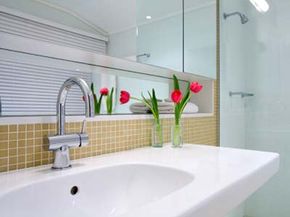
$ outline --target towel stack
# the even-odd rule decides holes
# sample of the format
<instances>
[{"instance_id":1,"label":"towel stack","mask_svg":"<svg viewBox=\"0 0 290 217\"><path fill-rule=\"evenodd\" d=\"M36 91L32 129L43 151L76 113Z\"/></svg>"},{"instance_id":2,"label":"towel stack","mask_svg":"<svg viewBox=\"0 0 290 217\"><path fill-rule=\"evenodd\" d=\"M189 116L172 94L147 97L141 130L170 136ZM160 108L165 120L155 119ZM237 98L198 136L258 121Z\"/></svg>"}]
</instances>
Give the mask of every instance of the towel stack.
<instances>
[{"instance_id":1,"label":"towel stack","mask_svg":"<svg viewBox=\"0 0 290 217\"><path fill-rule=\"evenodd\" d=\"M195 104L191 102L188 102L184 109L183 113L198 113L199 109L199 107ZM170 100L172 99L166 99L163 101L172 103L173 106L174 106L173 102Z\"/></svg>"},{"instance_id":2,"label":"towel stack","mask_svg":"<svg viewBox=\"0 0 290 217\"><path fill-rule=\"evenodd\" d=\"M151 113L150 109L142 103L134 103L130 105L130 110L132 113L141 114ZM173 113L174 109L173 107L173 103L171 102L158 102L159 113L161 114L172 113Z\"/></svg>"},{"instance_id":3,"label":"towel stack","mask_svg":"<svg viewBox=\"0 0 290 217\"><path fill-rule=\"evenodd\" d=\"M163 101L165 102L158 101L159 113L162 114L169 114L174 113L174 104L171 100L167 99ZM136 103L134 103L130 105L130 111L133 113L138 114L142 114L151 113L150 109L140 102ZM197 113L199 110L198 106L193 103L189 102L184 109L184 113Z\"/></svg>"}]
</instances>

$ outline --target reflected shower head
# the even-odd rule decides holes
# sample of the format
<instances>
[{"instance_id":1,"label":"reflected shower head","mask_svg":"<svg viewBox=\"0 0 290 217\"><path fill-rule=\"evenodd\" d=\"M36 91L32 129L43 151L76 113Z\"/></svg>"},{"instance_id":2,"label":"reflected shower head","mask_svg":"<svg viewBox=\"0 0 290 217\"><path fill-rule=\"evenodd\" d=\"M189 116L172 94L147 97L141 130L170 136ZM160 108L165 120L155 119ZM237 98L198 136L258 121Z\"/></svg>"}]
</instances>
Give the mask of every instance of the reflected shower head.
<instances>
[{"instance_id":1,"label":"reflected shower head","mask_svg":"<svg viewBox=\"0 0 290 217\"><path fill-rule=\"evenodd\" d=\"M239 12L234 12L232 13L227 13L229 14L225 13L223 15L224 19L226 19L231 16L238 15L240 17L241 21L242 24L246 24L249 20L247 16L246 15Z\"/></svg>"}]
</instances>

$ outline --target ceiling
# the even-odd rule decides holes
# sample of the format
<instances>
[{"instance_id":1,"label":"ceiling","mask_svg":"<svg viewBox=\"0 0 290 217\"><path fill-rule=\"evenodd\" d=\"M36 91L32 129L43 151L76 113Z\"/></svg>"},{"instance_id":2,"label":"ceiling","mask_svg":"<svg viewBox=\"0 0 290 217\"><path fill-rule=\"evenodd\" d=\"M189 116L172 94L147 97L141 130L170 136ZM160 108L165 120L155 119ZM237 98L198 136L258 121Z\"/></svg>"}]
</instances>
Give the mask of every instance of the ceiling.
<instances>
[{"instance_id":1,"label":"ceiling","mask_svg":"<svg viewBox=\"0 0 290 217\"><path fill-rule=\"evenodd\" d=\"M157 19L175 14L180 13L182 8L181 0L102 0L20 0L0 0L0 4L5 6L14 8L24 12L32 14L32 15L69 25L75 27L79 27L85 30L89 30L90 27L94 29L94 27L99 28L106 33L110 34L122 31L136 26L136 21L139 24L148 21L144 18L148 15L152 16L152 20ZM215 2L215 0L185 0L185 9L200 7L202 5Z\"/></svg>"},{"instance_id":2,"label":"ceiling","mask_svg":"<svg viewBox=\"0 0 290 217\"><path fill-rule=\"evenodd\" d=\"M114 32L122 31L124 29L131 27L136 26L136 0L44 0L51 3L58 5L75 12L90 22L97 26L101 28L110 34Z\"/></svg>"}]
</instances>

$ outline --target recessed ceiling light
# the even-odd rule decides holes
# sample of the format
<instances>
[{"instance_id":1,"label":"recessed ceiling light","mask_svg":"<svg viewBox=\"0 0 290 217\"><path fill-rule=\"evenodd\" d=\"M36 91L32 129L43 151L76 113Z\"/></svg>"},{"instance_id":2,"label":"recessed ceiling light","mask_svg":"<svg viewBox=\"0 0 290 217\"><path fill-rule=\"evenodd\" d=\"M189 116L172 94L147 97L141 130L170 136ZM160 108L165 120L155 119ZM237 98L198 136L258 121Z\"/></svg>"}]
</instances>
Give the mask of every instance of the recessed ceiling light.
<instances>
[{"instance_id":1,"label":"recessed ceiling light","mask_svg":"<svg viewBox=\"0 0 290 217\"><path fill-rule=\"evenodd\" d=\"M153 18L149 15L147 16L146 17L147 20L149 20Z\"/></svg>"},{"instance_id":2,"label":"recessed ceiling light","mask_svg":"<svg viewBox=\"0 0 290 217\"><path fill-rule=\"evenodd\" d=\"M265 0L250 0L250 1L259 12L264 13L268 11L270 7L267 1Z\"/></svg>"}]
</instances>

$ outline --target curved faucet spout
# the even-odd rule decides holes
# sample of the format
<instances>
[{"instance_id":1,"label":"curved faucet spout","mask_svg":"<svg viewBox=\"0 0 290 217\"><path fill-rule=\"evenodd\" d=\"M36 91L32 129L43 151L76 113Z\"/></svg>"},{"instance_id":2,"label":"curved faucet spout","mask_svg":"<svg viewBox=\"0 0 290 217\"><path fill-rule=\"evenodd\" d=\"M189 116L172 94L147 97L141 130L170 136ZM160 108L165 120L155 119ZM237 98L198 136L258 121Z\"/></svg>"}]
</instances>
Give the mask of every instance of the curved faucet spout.
<instances>
[{"instance_id":1,"label":"curved faucet spout","mask_svg":"<svg viewBox=\"0 0 290 217\"><path fill-rule=\"evenodd\" d=\"M65 81L61 87L58 95L57 104L57 129L58 135L64 135L65 133L65 107L67 95L72 86L73 86L77 85L81 90L83 94L85 103L85 111L86 117L94 117L94 100L93 95L89 87L85 81L83 79L75 77L71 77Z\"/></svg>"},{"instance_id":2,"label":"curved faucet spout","mask_svg":"<svg viewBox=\"0 0 290 217\"><path fill-rule=\"evenodd\" d=\"M89 136L83 132L83 130L79 133L65 135L65 107L66 103L67 95L72 86L78 86L81 90L84 98L85 104L85 109L86 117L94 117L94 98L92 93L86 82L80 78L72 77L67 79L61 87L58 95L57 104L57 136L48 136L49 144L49 150L54 151L55 156L54 161L52 168L55 169L62 169L71 167L70 160L69 152L69 148L76 147L80 147L85 146L89 144Z\"/></svg>"}]
</instances>

